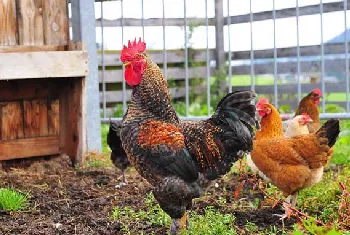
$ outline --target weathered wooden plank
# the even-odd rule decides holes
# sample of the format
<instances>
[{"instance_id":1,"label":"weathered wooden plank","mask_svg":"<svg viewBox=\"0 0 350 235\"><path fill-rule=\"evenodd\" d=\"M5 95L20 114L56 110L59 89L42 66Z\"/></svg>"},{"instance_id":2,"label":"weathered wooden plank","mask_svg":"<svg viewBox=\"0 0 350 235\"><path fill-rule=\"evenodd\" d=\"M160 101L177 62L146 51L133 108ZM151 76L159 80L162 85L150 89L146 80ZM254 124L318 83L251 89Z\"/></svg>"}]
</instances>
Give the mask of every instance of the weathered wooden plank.
<instances>
[{"instance_id":1,"label":"weathered wooden plank","mask_svg":"<svg viewBox=\"0 0 350 235\"><path fill-rule=\"evenodd\" d=\"M55 0L43 0L43 9L44 41L45 45L64 45L68 44L69 38L69 25L68 18L67 1Z\"/></svg>"},{"instance_id":2,"label":"weathered wooden plank","mask_svg":"<svg viewBox=\"0 0 350 235\"><path fill-rule=\"evenodd\" d=\"M122 82L123 78L122 70L105 70L104 77L105 84L106 83L115 83ZM185 70L184 68L180 68L172 67L173 68L168 68L167 71L168 79L182 80L185 79ZM188 75L190 79L193 78L202 78L206 77L206 68L204 67L194 67L188 69ZM102 81L102 72L100 69L99 74L99 78L100 84Z\"/></svg>"},{"instance_id":3,"label":"weathered wooden plank","mask_svg":"<svg viewBox=\"0 0 350 235\"><path fill-rule=\"evenodd\" d=\"M165 25L168 26L184 26L184 22L183 18L166 18L165 21ZM163 19L161 18L146 18L148 19L144 19L144 25L147 26L162 26L163 24ZM131 18L124 18L123 21L123 25L126 26L135 26L139 27L141 25L140 20L141 19ZM113 20L104 19L103 23L105 28L106 27L117 27L122 25L122 21L121 19L117 19ZM206 19L204 18L187 18L187 24L198 25L205 25L206 23ZM208 25L213 26L215 25L215 18L209 18L208 21ZM103 21L99 18L100 19L96 19L96 27L101 27L102 23L100 22Z\"/></svg>"},{"instance_id":4,"label":"weathered wooden plank","mask_svg":"<svg viewBox=\"0 0 350 235\"><path fill-rule=\"evenodd\" d=\"M73 77L86 76L88 72L87 57L87 52L83 51L65 51L53 52L34 52L12 53L5 53L0 56L0 79L7 79L9 80L14 79L38 78L51 77ZM21 60L21 64L17 62Z\"/></svg>"},{"instance_id":5,"label":"weathered wooden plank","mask_svg":"<svg viewBox=\"0 0 350 235\"><path fill-rule=\"evenodd\" d=\"M48 102L48 131L50 136L57 136L59 133L59 100L57 99L49 99Z\"/></svg>"},{"instance_id":6,"label":"weathered wooden plank","mask_svg":"<svg viewBox=\"0 0 350 235\"><path fill-rule=\"evenodd\" d=\"M325 44L324 45L324 54L344 54L345 52L345 44L343 43L327 43ZM319 45L313 45L311 46L304 46L300 47L300 55L303 56L319 56L321 51L321 46ZM297 55L297 47L290 47L286 48L277 48L277 57L296 57ZM272 53L274 53L273 49L267 49L265 50L254 50L254 58L257 59L273 58L274 54ZM232 53L232 60L250 59L250 50L248 51L237 51ZM350 43L348 43L349 49L350 47Z\"/></svg>"},{"instance_id":7,"label":"weathered wooden plank","mask_svg":"<svg viewBox=\"0 0 350 235\"><path fill-rule=\"evenodd\" d=\"M43 0L17 0L18 22L19 44L22 45L44 45L43 16Z\"/></svg>"},{"instance_id":8,"label":"weathered wooden plank","mask_svg":"<svg viewBox=\"0 0 350 235\"><path fill-rule=\"evenodd\" d=\"M345 59L335 59L333 60L325 60L325 71L331 72L330 71L334 72L339 71L337 72L345 71ZM285 62L277 64L277 72L281 74L289 74L287 73L295 74L297 71L297 62ZM321 72L321 61L301 61L301 72ZM254 64L254 70L255 74L274 74L274 66L273 62L270 63L258 64ZM239 66L233 66L232 69L233 74L237 75L250 74L250 65L241 65Z\"/></svg>"},{"instance_id":9,"label":"weathered wooden plank","mask_svg":"<svg viewBox=\"0 0 350 235\"><path fill-rule=\"evenodd\" d=\"M120 90L116 91L106 91L106 103L113 103L122 102L123 100L123 92ZM186 91L187 90L183 87L179 87L175 88L171 88L169 89L171 96L171 98L178 98L185 97ZM192 87L191 92L195 94L199 94L203 93L204 90L205 92L206 87L202 86L198 86L198 87L193 88ZM129 89L127 90L126 91L126 100L129 101L131 96L131 90ZM100 92L100 101L104 100L103 99L103 94L104 93Z\"/></svg>"},{"instance_id":10,"label":"weathered wooden plank","mask_svg":"<svg viewBox=\"0 0 350 235\"><path fill-rule=\"evenodd\" d=\"M16 9L16 4L14 0L0 0L0 46L9 46L16 45L18 40L17 35L17 30Z\"/></svg>"},{"instance_id":11,"label":"weathered wooden plank","mask_svg":"<svg viewBox=\"0 0 350 235\"><path fill-rule=\"evenodd\" d=\"M26 138L42 136L48 136L48 116L47 99L37 99L33 100L25 100L23 101L24 111L24 133Z\"/></svg>"},{"instance_id":12,"label":"weathered wooden plank","mask_svg":"<svg viewBox=\"0 0 350 235\"><path fill-rule=\"evenodd\" d=\"M320 8L318 4L301 7L299 7L299 15L301 16L319 14L320 12ZM343 2L332 2L330 3L323 3L323 12L325 13L337 11L343 11ZM276 10L276 19L286 18L291 17L295 17L296 13L295 8L285 8L287 9ZM265 11L263 12L259 12L253 13L253 21L261 21L269 19L272 19L272 11ZM250 22L250 15L248 14L241 15L231 16L231 24L235 24L246 23ZM150 18L148 19L144 19L144 26L163 26L163 18ZM183 18L166 18L165 23L166 26L184 26ZM141 24L140 19L136 18L123 18L123 26L132 26L139 27ZM119 19L112 20L104 19L104 27L118 27L122 26L122 21L119 17ZM198 24L202 26L206 24L206 18L187 18L187 24ZM215 23L215 18L209 18L209 25L214 27ZM101 27L101 19L96 19L96 27ZM225 25L227 25L227 17L225 17ZM348 4L348 11L350 8L350 4Z\"/></svg>"},{"instance_id":13,"label":"weathered wooden plank","mask_svg":"<svg viewBox=\"0 0 350 235\"><path fill-rule=\"evenodd\" d=\"M18 102L1 102L0 105L0 137L1 135L0 141L18 139L16 138L21 138L24 136L23 127L23 112L21 102L17 101Z\"/></svg>"},{"instance_id":14,"label":"weathered wooden plank","mask_svg":"<svg viewBox=\"0 0 350 235\"><path fill-rule=\"evenodd\" d=\"M321 13L320 12L320 6L321 5L318 4L314 5L307 6L301 7L299 7L299 16L312 15ZM333 2L329 3L323 3L323 13L325 13L337 11L343 11L344 7L343 2ZM296 8L295 7L291 8L288 8L274 11L276 12L276 19L286 18L291 17L295 17L296 15ZM261 12L253 13L253 22L271 19L273 18L273 16L272 11L263 11L265 12ZM246 23L250 22L250 14L247 14L243 15L231 16L231 24L235 24ZM347 7L348 11L350 8L350 4L348 4ZM227 18L226 21L227 23Z\"/></svg>"},{"instance_id":15,"label":"weathered wooden plank","mask_svg":"<svg viewBox=\"0 0 350 235\"><path fill-rule=\"evenodd\" d=\"M326 92L329 93L334 93L345 92L345 88L346 86L345 82L339 82L333 83L327 82L326 85ZM297 84L284 84L282 85L278 85L278 93L281 94L295 94L297 91ZM274 92L274 86L272 85L260 85L255 87L255 91L259 94L273 94ZM301 92L304 93L308 93L315 88L317 88L321 89L321 85L322 84L319 83L315 84L302 84L301 87ZM251 87L249 86L232 86L233 90L242 90L251 89Z\"/></svg>"},{"instance_id":16,"label":"weathered wooden plank","mask_svg":"<svg viewBox=\"0 0 350 235\"><path fill-rule=\"evenodd\" d=\"M120 60L120 51L105 51L108 52L104 54L104 65L107 66L120 66L123 64ZM167 62L168 64L175 63L183 63L185 59L185 54L184 50L170 50L168 51L167 52ZM206 62L206 50L200 49L198 50L189 50L188 56L189 55L190 62ZM163 52L161 51L148 51L147 54L152 60L154 62L160 65L161 64L163 63ZM215 59L214 58L214 50L210 48L209 53L209 60ZM102 67L102 56L100 52L98 55L98 65Z\"/></svg>"},{"instance_id":17,"label":"weathered wooden plank","mask_svg":"<svg viewBox=\"0 0 350 235\"><path fill-rule=\"evenodd\" d=\"M12 47L4 46L0 46L0 53L4 53L27 52L49 51L65 51L68 49L68 45L50 45L32 46L25 46L19 45L21 46L16 45L18 46L10 46Z\"/></svg>"},{"instance_id":18,"label":"weathered wooden plank","mask_svg":"<svg viewBox=\"0 0 350 235\"><path fill-rule=\"evenodd\" d=\"M34 138L20 139L9 141L0 141L0 160L6 160L18 158L23 158L39 156L43 156L59 154L59 147L58 149L59 143L57 136L51 136L49 137L38 137Z\"/></svg>"}]
</instances>

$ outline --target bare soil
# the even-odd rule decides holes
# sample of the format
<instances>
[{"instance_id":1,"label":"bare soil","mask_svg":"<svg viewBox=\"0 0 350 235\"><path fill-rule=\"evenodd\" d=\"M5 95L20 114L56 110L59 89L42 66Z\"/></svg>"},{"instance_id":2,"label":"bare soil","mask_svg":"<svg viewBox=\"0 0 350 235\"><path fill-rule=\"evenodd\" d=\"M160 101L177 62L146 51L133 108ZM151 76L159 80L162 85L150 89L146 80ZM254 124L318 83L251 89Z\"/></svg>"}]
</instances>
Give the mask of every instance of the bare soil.
<instances>
[{"instance_id":1,"label":"bare soil","mask_svg":"<svg viewBox=\"0 0 350 235\"><path fill-rule=\"evenodd\" d=\"M128 184L121 188L114 187L121 181L121 173L116 169L112 167L80 169L74 169L68 157L63 156L48 160L44 159L34 161L22 161L19 168L11 168L11 164L6 164L0 174L0 187L12 187L30 195L27 211L13 212L0 211L0 235L7 234L85 234L123 234L120 222L111 220L111 216L114 206L131 206L136 210L145 208L145 195L151 190L149 184L134 171L128 171L126 176ZM283 212L280 207L263 206L260 202L264 199L260 190L253 189L257 182L237 175L232 175L219 180L209 188L207 194L194 202L193 209L202 214L206 206L211 205L227 213L233 213L235 217L235 226L244 233L244 227L248 221L256 224L260 230L268 229L274 225L279 228L283 225L275 214L282 214ZM168 227L158 226L151 226L146 223L144 227L138 229L146 234L153 232L157 234L166 234ZM285 228L290 228L296 221L292 218L285 222ZM251 205L258 202L261 209L255 209ZM217 202L221 198L225 198L227 203L223 204Z\"/></svg>"}]
</instances>

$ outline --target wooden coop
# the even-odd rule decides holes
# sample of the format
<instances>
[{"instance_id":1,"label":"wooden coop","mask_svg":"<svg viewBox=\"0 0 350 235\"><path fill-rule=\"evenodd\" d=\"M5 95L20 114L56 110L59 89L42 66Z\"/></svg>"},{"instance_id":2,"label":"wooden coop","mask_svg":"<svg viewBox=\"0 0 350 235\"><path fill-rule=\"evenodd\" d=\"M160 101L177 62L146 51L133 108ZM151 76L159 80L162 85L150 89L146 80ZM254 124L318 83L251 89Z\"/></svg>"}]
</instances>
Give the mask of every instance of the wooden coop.
<instances>
[{"instance_id":1,"label":"wooden coop","mask_svg":"<svg viewBox=\"0 0 350 235\"><path fill-rule=\"evenodd\" d=\"M69 41L69 29L68 6L67 0L0 0L0 161L19 158L27 158L41 156L57 155L67 153L74 162L80 162L85 149L85 109L84 90L85 78L88 72L88 54L82 47L82 43L74 43Z\"/></svg>"}]
</instances>

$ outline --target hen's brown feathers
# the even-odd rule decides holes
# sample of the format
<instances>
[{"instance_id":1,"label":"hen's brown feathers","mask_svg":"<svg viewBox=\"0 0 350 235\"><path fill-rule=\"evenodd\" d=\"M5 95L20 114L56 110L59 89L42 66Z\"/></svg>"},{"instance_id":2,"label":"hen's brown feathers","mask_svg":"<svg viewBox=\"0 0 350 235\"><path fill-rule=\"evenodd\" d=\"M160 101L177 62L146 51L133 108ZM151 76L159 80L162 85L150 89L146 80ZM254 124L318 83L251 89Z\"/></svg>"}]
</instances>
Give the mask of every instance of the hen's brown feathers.
<instances>
[{"instance_id":1,"label":"hen's brown feathers","mask_svg":"<svg viewBox=\"0 0 350 235\"><path fill-rule=\"evenodd\" d=\"M330 159L333 151L331 148L334 144L339 134L339 121L335 119L330 119L325 123L317 133L292 137L293 138L288 138L284 137L258 140L254 142L254 150L251 154L251 157L256 166L279 188L288 195L300 189L300 187L305 185L305 181L310 177L311 170L325 166Z\"/></svg>"}]
</instances>

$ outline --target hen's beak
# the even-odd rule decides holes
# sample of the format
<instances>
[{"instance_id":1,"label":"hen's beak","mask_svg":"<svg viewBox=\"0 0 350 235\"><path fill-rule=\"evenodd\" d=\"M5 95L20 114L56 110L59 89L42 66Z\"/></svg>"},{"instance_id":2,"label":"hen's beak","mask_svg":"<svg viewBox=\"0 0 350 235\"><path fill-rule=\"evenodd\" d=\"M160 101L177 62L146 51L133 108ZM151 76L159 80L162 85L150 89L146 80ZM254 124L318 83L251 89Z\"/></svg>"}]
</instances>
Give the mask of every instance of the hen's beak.
<instances>
[{"instance_id":1,"label":"hen's beak","mask_svg":"<svg viewBox=\"0 0 350 235\"><path fill-rule=\"evenodd\" d=\"M131 63L132 62L128 62L128 61L124 63L125 68L126 67L130 65Z\"/></svg>"}]
</instances>

